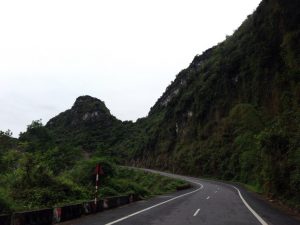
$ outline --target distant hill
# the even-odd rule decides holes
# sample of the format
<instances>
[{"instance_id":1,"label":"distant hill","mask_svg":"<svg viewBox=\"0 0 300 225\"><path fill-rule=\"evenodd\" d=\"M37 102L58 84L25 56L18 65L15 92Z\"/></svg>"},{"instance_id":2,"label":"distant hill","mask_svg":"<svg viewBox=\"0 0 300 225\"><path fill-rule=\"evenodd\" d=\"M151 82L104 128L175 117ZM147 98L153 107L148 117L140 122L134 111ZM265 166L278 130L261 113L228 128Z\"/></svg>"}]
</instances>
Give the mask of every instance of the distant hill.
<instances>
[{"instance_id":1,"label":"distant hill","mask_svg":"<svg viewBox=\"0 0 300 225\"><path fill-rule=\"evenodd\" d=\"M79 96L76 100L72 108L61 113L55 117L49 120L45 127L49 131L51 136L57 144L69 145L79 147L85 152L89 154L97 153L99 154L124 160L130 151L131 142L139 135L135 132L139 130L133 122L127 121L122 122L114 117L107 108L104 102L96 98L89 96Z\"/></svg>"},{"instance_id":2,"label":"distant hill","mask_svg":"<svg viewBox=\"0 0 300 225\"><path fill-rule=\"evenodd\" d=\"M112 134L113 130L121 126L122 122L111 115L104 102L95 98L88 96L82 96L77 98L72 108L66 111L51 119L46 125L46 126L56 138L56 141L61 142L65 142L72 143L72 145L77 145L82 146L83 149L87 151L91 151L96 148L97 148L97 144L113 144L110 142L114 142L114 138Z\"/></svg>"}]
</instances>

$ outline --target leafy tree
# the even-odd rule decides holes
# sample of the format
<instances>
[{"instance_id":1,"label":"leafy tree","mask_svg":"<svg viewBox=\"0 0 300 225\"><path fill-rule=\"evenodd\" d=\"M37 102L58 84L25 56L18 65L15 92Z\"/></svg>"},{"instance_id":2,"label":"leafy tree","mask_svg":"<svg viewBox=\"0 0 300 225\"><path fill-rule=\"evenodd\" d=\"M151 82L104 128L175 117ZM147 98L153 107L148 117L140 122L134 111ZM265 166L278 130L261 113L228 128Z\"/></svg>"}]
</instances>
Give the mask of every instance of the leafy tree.
<instances>
[{"instance_id":1,"label":"leafy tree","mask_svg":"<svg viewBox=\"0 0 300 225\"><path fill-rule=\"evenodd\" d=\"M44 150L52 146L53 145L52 141L52 137L50 133L46 127L44 127L41 120L36 120L31 122L31 124L27 126L27 128L26 132L22 133L20 133L19 141L26 144L24 145L25 149L23 150L31 152Z\"/></svg>"}]
</instances>

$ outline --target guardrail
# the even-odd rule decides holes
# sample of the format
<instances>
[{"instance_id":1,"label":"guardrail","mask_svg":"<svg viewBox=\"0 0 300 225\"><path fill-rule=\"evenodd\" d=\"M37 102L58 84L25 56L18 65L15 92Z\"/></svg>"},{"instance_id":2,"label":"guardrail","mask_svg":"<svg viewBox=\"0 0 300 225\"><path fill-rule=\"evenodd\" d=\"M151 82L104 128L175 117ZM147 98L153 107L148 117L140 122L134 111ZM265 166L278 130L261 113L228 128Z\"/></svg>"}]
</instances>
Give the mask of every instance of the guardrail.
<instances>
[{"instance_id":1,"label":"guardrail","mask_svg":"<svg viewBox=\"0 0 300 225\"><path fill-rule=\"evenodd\" d=\"M11 215L0 215L0 225L10 225L11 223Z\"/></svg>"},{"instance_id":2,"label":"guardrail","mask_svg":"<svg viewBox=\"0 0 300 225\"><path fill-rule=\"evenodd\" d=\"M130 195L126 196L121 196L106 198L97 201L97 205L93 201L89 201L78 204L64 206L46 209L31 211L21 212L17 212L12 214L6 215L0 215L0 225L51 225L81 217L87 215L100 212L104 210L115 208L122 205L128 204L132 202L140 200L140 198L136 195Z\"/></svg>"}]
</instances>

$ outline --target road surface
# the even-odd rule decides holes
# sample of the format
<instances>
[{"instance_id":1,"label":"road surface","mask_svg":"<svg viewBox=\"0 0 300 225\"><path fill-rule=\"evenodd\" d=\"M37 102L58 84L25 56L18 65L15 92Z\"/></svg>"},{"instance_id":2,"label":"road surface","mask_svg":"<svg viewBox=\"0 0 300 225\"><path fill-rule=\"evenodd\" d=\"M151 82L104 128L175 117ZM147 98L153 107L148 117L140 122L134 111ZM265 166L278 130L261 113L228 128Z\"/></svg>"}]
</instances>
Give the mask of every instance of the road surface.
<instances>
[{"instance_id":1,"label":"road surface","mask_svg":"<svg viewBox=\"0 0 300 225\"><path fill-rule=\"evenodd\" d=\"M203 224L210 225L300 225L300 221L293 218L273 208L263 201L252 194L239 187L235 187L229 184L218 182L171 174L150 170L147 171L159 173L166 176L183 179L189 182L193 183L193 188L167 195L156 197L150 200L137 202L114 209L105 211L100 213L88 216L75 220L62 223L62 225L111 225L115 224L120 225L199 225Z\"/></svg>"}]
</instances>

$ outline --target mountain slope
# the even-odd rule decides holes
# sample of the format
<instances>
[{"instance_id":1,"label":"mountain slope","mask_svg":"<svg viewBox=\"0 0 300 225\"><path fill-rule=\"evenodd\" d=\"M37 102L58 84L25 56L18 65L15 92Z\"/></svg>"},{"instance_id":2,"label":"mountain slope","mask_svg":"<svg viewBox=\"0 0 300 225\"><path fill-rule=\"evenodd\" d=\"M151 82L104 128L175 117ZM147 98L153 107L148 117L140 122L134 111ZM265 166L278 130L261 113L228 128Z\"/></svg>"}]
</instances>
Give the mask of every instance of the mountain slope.
<instances>
[{"instance_id":1,"label":"mountain slope","mask_svg":"<svg viewBox=\"0 0 300 225\"><path fill-rule=\"evenodd\" d=\"M223 42L196 57L187 69L180 72L175 80L152 108L148 117L137 123L148 127L145 131L147 138L144 145L138 149L131 163L147 167L157 168L190 174L238 180L252 185L271 195L290 199L299 203L300 199L299 191L300 185L300 90L300 2L296 0L263 0L253 15L249 16L237 31Z\"/></svg>"}]
</instances>

